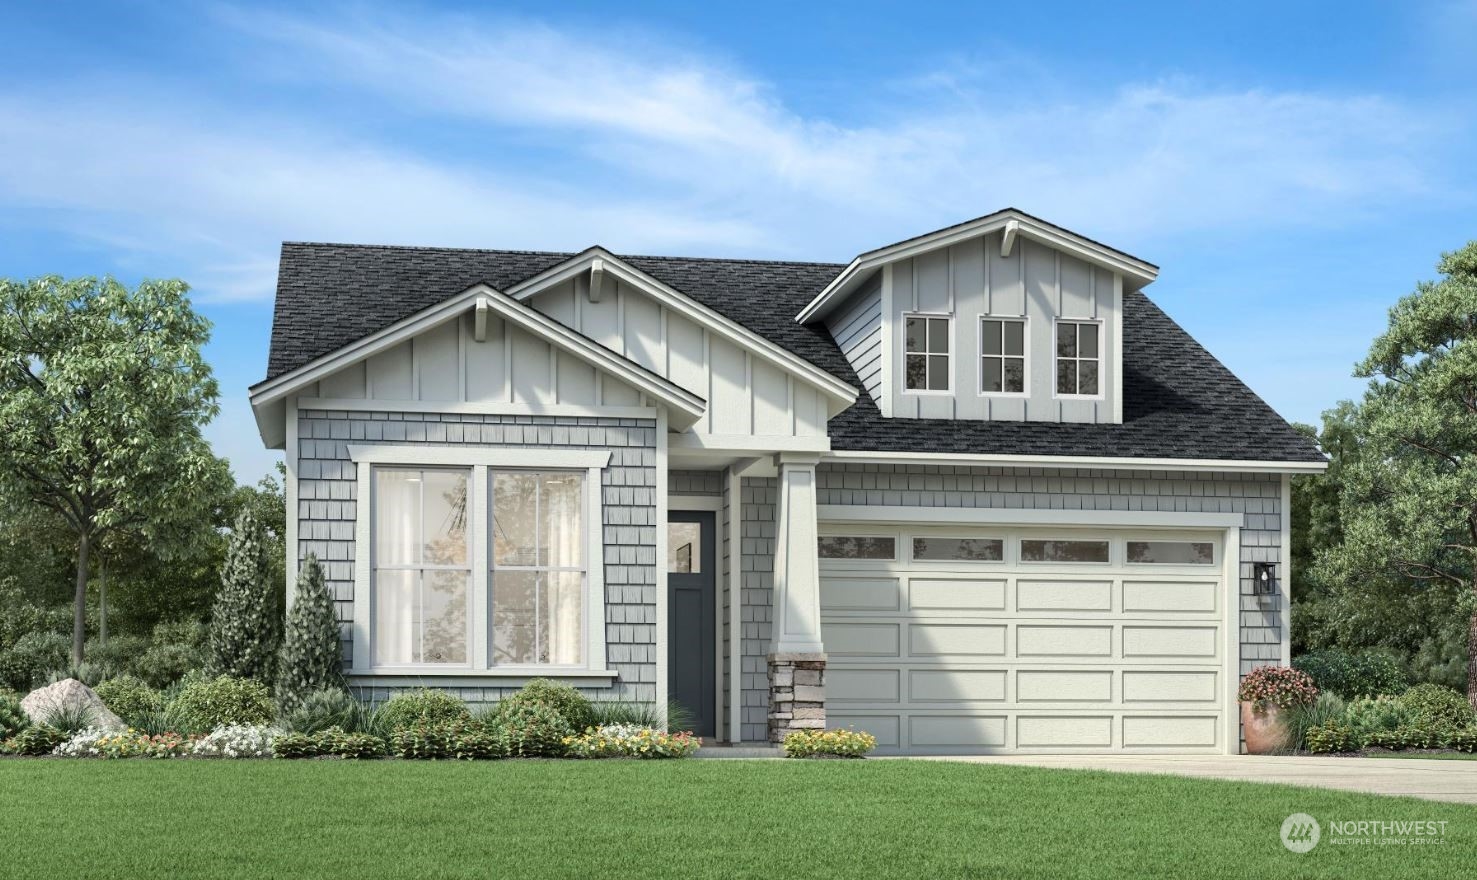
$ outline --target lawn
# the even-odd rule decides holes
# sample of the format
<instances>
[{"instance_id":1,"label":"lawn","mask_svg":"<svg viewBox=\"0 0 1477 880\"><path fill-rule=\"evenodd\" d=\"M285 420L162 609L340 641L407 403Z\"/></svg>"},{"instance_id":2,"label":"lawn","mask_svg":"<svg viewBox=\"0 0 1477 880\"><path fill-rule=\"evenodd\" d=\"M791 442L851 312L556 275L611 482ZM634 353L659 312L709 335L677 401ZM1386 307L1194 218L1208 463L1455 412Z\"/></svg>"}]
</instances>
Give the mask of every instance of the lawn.
<instances>
[{"instance_id":1,"label":"lawn","mask_svg":"<svg viewBox=\"0 0 1477 880\"><path fill-rule=\"evenodd\" d=\"M490 762L486 763L0 760L0 875L19 877L687 877L1103 877L1466 876L1477 852L1477 808L1309 789L1165 777L935 762L875 761ZM1444 846L1339 846L1323 844L1303 857L1284 850L1278 835L1284 817L1301 811L1326 819L1449 820Z\"/></svg>"}]
</instances>

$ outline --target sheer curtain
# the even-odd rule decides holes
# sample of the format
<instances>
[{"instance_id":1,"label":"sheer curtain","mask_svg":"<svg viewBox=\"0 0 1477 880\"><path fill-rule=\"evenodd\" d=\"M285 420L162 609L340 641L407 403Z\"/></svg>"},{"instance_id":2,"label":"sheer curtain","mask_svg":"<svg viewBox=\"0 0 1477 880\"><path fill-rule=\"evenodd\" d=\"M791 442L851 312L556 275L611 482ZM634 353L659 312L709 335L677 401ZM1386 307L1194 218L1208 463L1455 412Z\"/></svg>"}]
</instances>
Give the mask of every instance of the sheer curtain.
<instances>
[{"instance_id":1,"label":"sheer curtain","mask_svg":"<svg viewBox=\"0 0 1477 880\"><path fill-rule=\"evenodd\" d=\"M548 568L543 593L545 600L547 641L542 661L557 665L575 665L582 662L584 604L583 599L583 476L575 474L549 474L544 477L541 498L541 541Z\"/></svg>"},{"instance_id":2,"label":"sheer curtain","mask_svg":"<svg viewBox=\"0 0 1477 880\"><path fill-rule=\"evenodd\" d=\"M376 469L373 504L375 525L374 564L374 662L379 665L405 664L414 662L417 651L416 638L419 628L417 617L418 575L411 567L419 564L422 477L418 471Z\"/></svg>"}]
</instances>

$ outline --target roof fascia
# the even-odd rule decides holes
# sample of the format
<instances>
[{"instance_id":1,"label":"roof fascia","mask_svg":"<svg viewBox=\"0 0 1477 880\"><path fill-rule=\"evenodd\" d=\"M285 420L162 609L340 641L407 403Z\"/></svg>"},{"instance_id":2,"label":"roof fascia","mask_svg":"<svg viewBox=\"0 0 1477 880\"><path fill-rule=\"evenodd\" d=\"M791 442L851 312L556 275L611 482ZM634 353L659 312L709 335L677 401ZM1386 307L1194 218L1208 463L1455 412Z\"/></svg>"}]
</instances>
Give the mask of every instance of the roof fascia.
<instances>
[{"instance_id":1,"label":"roof fascia","mask_svg":"<svg viewBox=\"0 0 1477 880\"><path fill-rule=\"evenodd\" d=\"M1226 460L1211 459L1138 458L1102 456L1067 456L906 452L843 450L830 452L826 458L848 463L907 464L934 466L1008 467L1035 467L1113 470L1244 473L1307 474L1327 471L1328 462Z\"/></svg>"}]
</instances>

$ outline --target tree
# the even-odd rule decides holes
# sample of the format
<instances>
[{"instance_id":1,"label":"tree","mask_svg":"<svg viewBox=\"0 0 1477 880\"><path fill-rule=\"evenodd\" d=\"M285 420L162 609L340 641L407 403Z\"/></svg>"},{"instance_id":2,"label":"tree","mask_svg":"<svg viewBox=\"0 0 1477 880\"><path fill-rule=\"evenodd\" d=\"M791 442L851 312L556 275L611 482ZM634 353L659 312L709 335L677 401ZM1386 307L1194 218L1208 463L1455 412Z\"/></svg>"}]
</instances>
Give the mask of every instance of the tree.
<instances>
[{"instance_id":1,"label":"tree","mask_svg":"<svg viewBox=\"0 0 1477 880\"><path fill-rule=\"evenodd\" d=\"M209 335L209 323L192 310L183 281L145 281L132 291L112 279L46 277L20 282L0 279L0 424L5 425L5 442L0 444L0 490L53 512L75 539L73 661L82 662L86 632L86 601L90 557L95 546L113 532L134 530L148 542L156 555L167 555L190 523L201 522L200 505L231 480L223 462L213 455L200 430L217 412L217 385L200 352Z\"/></svg>"},{"instance_id":2,"label":"tree","mask_svg":"<svg viewBox=\"0 0 1477 880\"><path fill-rule=\"evenodd\" d=\"M209 640L212 673L271 682L274 662L280 642L281 609L276 602L272 579L275 569L265 531L257 521L250 507L243 507L232 531L220 573L220 586L211 615Z\"/></svg>"},{"instance_id":3,"label":"tree","mask_svg":"<svg viewBox=\"0 0 1477 880\"><path fill-rule=\"evenodd\" d=\"M285 710L300 705L304 696L317 689L343 686L342 666L339 628L333 602L327 590L322 569L315 555L310 554L302 565L292 606L288 614L286 633L278 664L277 700Z\"/></svg>"},{"instance_id":4,"label":"tree","mask_svg":"<svg viewBox=\"0 0 1477 880\"><path fill-rule=\"evenodd\" d=\"M1425 282L1391 309L1388 330L1374 341L1368 356L1357 368L1357 374L1372 379L1357 414L1358 456L1343 469L1339 508L1343 539L1320 560L1318 576L1338 585L1346 597L1368 599L1366 603L1344 602L1350 617L1342 626L1375 625L1412 641L1449 621L1459 621L1466 631L1467 697L1477 706L1477 507L1477 241L1444 256L1438 264L1441 280Z\"/></svg>"}]
</instances>

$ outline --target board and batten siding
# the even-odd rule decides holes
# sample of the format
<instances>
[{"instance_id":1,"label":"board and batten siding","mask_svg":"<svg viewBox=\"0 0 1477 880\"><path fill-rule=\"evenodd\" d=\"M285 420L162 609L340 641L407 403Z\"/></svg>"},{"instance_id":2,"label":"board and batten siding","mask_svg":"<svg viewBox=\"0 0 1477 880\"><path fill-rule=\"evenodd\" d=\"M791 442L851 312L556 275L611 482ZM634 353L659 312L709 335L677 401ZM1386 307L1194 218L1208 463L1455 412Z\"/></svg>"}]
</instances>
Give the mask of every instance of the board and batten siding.
<instances>
[{"instance_id":1,"label":"board and batten siding","mask_svg":"<svg viewBox=\"0 0 1477 880\"><path fill-rule=\"evenodd\" d=\"M1281 661L1282 630L1279 606L1285 596L1258 597L1253 593L1252 564L1258 562L1280 563L1282 536L1280 477L1274 474L1236 474L1054 469L982 468L859 464L855 465L822 465L818 470L818 504L835 505L1060 510L1135 511L1241 514L1245 519L1240 532L1239 634L1241 675L1258 666Z\"/></svg>"},{"instance_id":2,"label":"board and batten siding","mask_svg":"<svg viewBox=\"0 0 1477 880\"><path fill-rule=\"evenodd\" d=\"M1113 422L1119 366L1111 355L1119 349L1116 337L1121 284L1112 272L1023 237L1017 239L1009 257L1000 256L1000 235L987 235L893 263L888 268L890 293L881 299L891 303L890 323L892 416L910 418L1105 423ZM1058 318L1100 320L1102 328L1100 386L1103 392L1100 400L1058 399L1055 395L1054 321ZM905 315L919 313L952 316L952 393L915 393L904 390ZM981 316L1026 317L1026 396L981 395L980 391Z\"/></svg>"},{"instance_id":3,"label":"board and batten siding","mask_svg":"<svg viewBox=\"0 0 1477 880\"><path fill-rule=\"evenodd\" d=\"M611 686L581 686L592 698L651 703L656 700L657 464L655 419L647 419L302 410L298 414L298 560L315 553L323 563L326 581L340 620L346 666L352 652L355 575L355 523L358 512L357 466L348 455L349 444L453 446L609 450L613 456L602 474L605 611L608 664L619 674ZM518 688L500 688L493 677L482 686L448 688L469 702L492 702ZM368 686L356 689L363 699L386 700L396 688ZM437 677L427 676L423 683L437 688Z\"/></svg>"},{"instance_id":4,"label":"board and batten siding","mask_svg":"<svg viewBox=\"0 0 1477 880\"><path fill-rule=\"evenodd\" d=\"M707 401L707 412L692 430L697 433L717 435L825 437L826 433L826 401L819 390L668 308L637 289L607 277L599 302L589 302L587 277L579 276L534 295L527 304Z\"/></svg>"},{"instance_id":5,"label":"board and batten siding","mask_svg":"<svg viewBox=\"0 0 1477 880\"><path fill-rule=\"evenodd\" d=\"M882 404L883 380L882 349L883 338L882 301L882 272L878 271L848 300L845 306L826 319L826 327L855 370L865 390L881 408ZM901 363L897 358L892 363Z\"/></svg>"}]
</instances>

